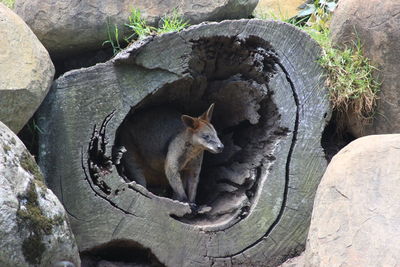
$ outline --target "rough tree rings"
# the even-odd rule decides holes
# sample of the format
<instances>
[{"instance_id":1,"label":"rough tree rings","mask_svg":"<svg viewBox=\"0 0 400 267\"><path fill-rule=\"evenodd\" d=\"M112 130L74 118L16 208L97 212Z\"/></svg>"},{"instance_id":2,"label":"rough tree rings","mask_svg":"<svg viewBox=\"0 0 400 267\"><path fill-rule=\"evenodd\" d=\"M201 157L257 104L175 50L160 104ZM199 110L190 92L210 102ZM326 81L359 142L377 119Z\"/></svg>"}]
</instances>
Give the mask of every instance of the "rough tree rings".
<instances>
[{"instance_id":1,"label":"rough tree rings","mask_svg":"<svg viewBox=\"0 0 400 267\"><path fill-rule=\"evenodd\" d=\"M292 26L281 22L254 20L240 20L196 25L181 32L154 36L133 44L110 61L88 68L68 72L56 80L39 113L39 124L41 128L39 161L50 187L65 205L81 252L90 252L125 247L149 250L165 266L219 266L240 265L274 266L304 248L315 191L326 167L326 162L321 144L322 133L331 113L322 70L316 61L321 49L308 35ZM214 157L206 154L201 175L197 203L211 206L211 211L201 214L191 214L189 205L150 192L143 187L127 184L118 173L113 148L118 142L118 128L125 119L134 119L138 109L144 111L158 105L170 105L187 114L198 115L212 102L216 102L213 122L225 145L225 152Z\"/></svg>"}]
</instances>

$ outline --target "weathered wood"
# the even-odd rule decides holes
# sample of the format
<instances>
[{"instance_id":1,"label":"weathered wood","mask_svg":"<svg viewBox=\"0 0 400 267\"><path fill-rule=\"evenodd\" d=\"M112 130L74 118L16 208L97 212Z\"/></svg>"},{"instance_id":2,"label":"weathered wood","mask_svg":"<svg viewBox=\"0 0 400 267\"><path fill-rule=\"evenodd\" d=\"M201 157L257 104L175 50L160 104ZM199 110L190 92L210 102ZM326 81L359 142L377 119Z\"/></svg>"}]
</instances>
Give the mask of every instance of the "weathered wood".
<instances>
[{"instance_id":1,"label":"weathered wood","mask_svg":"<svg viewBox=\"0 0 400 267\"><path fill-rule=\"evenodd\" d=\"M305 33L286 23L255 20L242 20L198 25L181 32L152 37L134 44L108 62L89 68L68 72L56 81L39 114L39 123L44 132L40 137L40 163L50 186L63 202L71 217L71 223L81 251L89 251L95 247L119 240L130 240L151 251L166 266L218 266L241 265L274 266L304 248L315 191L326 165L321 144L321 134L331 114L321 69L316 62L320 49ZM153 194L141 186L127 184L119 175L111 152L114 143L118 143L118 127L127 116L133 120L137 109L145 110L157 105L168 104L187 114L198 115L212 102L216 103L213 121L225 146L224 153L213 156L207 155L204 161L196 202L213 208L203 214L193 215L188 204Z\"/></svg>"}]
</instances>

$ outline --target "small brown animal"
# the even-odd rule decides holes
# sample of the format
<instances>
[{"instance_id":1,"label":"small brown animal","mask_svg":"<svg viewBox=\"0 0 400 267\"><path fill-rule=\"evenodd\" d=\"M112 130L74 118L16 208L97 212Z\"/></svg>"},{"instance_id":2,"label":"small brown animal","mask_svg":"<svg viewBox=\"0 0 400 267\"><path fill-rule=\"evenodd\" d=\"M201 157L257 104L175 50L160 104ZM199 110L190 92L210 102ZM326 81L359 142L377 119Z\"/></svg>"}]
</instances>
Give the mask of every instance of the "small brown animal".
<instances>
[{"instance_id":1,"label":"small brown animal","mask_svg":"<svg viewBox=\"0 0 400 267\"><path fill-rule=\"evenodd\" d=\"M213 126L210 122L213 112L214 104L212 104L207 111L197 118L186 115L182 115L173 109L163 107L155 108L145 111L139 111L133 120L126 120L119 131L121 146L125 147L127 152L123 154L121 161L124 167L124 171L126 176L144 186L154 184L159 184L165 178L173 190L174 198L180 201L188 201L193 203L195 201L204 150L214 153L219 153L223 151L224 146L219 139Z\"/></svg>"}]
</instances>

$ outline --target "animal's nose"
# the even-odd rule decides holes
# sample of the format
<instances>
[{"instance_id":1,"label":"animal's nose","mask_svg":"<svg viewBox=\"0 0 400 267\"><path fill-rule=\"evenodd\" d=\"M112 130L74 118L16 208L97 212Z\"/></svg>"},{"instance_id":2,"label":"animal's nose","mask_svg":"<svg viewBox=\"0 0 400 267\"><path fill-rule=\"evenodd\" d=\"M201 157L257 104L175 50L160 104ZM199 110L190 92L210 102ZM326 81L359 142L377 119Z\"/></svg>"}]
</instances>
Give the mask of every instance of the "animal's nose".
<instances>
[{"instance_id":1,"label":"animal's nose","mask_svg":"<svg viewBox=\"0 0 400 267\"><path fill-rule=\"evenodd\" d=\"M220 144L217 146L218 152L222 152L224 148L224 145L222 144Z\"/></svg>"}]
</instances>

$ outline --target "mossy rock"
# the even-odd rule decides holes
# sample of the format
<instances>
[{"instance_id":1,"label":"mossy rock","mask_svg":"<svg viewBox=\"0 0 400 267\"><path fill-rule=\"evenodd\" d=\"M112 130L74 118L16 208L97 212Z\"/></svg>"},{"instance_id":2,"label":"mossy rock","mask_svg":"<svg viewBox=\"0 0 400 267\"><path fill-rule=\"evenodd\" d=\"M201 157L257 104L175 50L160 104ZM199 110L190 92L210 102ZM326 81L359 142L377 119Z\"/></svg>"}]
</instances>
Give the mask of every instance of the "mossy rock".
<instances>
[{"instance_id":1,"label":"mossy rock","mask_svg":"<svg viewBox=\"0 0 400 267\"><path fill-rule=\"evenodd\" d=\"M68 223L64 208L53 193L45 186L42 175L34 159L20 140L5 125L0 122L0 148L8 147L4 150L0 149L0 200L2 211L0 215L0 245L1 249L0 256L0 266L40 266L51 267L61 260L69 260L79 266L80 261L76 244Z\"/></svg>"}]
</instances>

